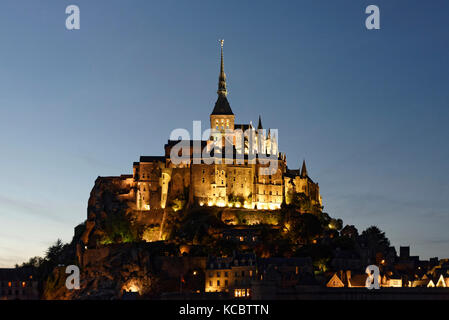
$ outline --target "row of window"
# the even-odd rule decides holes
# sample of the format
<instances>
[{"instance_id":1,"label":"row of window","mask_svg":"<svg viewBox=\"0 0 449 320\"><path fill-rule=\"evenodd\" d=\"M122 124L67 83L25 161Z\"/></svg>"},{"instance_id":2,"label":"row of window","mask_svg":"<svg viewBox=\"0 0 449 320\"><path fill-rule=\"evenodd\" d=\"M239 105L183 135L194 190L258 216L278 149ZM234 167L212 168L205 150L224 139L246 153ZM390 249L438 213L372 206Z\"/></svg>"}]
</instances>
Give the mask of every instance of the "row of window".
<instances>
[{"instance_id":1,"label":"row of window","mask_svg":"<svg viewBox=\"0 0 449 320\"><path fill-rule=\"evenodd\" d=\"M10 290L1 290L1 294L0 296L9 296L13 295L17 296L22 295L26 295L26 291L24 290L14 290L8 289Z\"/></svg>"},{"instance_id":2,"label":"row of window","mask_svg":"<svg viewBox=\"0 0 449 320\"><path fill-rule=\"evenodd\" d=\"M241 285L245 284L244 280L239 281L239 280L236 279L234 282L234 286ZM216 280L216 286L219 287L220 287L222 282L220 280ZM224 280L224 286L227 287L229 286L229 284L228 280ZM213 285L213 280L209 281L209 286L212 287Z\"/></svg>"},{"instance_id":3,"label":"row of window","mask_svg":"<svg viewBox=\"0 0 449 320\"><path fill-rule=\"evenodd\" d=\"M3 281L1 283L0 281L0 286L3 287L10 287L8 288L15 287L21 287L25 288L27 286L27 282L23 281L24 282L18 281L13 281L15 282L8 281L10 282Z\"/></svg>"},{"instance_id":4,"label":"row of window","mask_svg":"<svg viewBox=\"0 0 449 320\"><path fill-rule=\"evenodd\" d=\"M239 274L241 274L241 277L245 277L246 273L243 269L240 273L238 272L234 272L234 276L237 277L239 277ZM219 271L217 271L216 274L217 277L221 277L221 272ZM224 273L224 277L228 277L229 275L228 271L225 271ZM249 270L249 276L252 277L253 275L253 270ZM209 277L212 278L213 276L213 272L209 273Z\"/></svg>"}]
</instances>

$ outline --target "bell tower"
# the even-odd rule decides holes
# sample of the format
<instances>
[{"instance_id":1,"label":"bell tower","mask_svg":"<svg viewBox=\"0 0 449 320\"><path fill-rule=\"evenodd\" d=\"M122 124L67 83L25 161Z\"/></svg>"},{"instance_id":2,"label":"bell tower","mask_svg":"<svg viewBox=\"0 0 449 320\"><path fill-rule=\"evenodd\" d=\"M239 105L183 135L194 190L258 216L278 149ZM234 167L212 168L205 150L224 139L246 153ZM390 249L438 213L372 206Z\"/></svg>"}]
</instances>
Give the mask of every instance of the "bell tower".
<instances>
[{"instance_id":1,"label":"bell tower","mask_svg":"<svg viewBox=\"0 0 449 320\"><path fill-rule=\"evenodd\" d=\"M229 103L227 99L226 76L224 71L224 67L223 48L224 40L220 40L221 54L221 61L219 78L217 94L219 94L213 110L210 116L210 120L211 128L223 132L226 130L234 130L234 126L235 116L233 113Z\"/></svg>"}]
</instances>

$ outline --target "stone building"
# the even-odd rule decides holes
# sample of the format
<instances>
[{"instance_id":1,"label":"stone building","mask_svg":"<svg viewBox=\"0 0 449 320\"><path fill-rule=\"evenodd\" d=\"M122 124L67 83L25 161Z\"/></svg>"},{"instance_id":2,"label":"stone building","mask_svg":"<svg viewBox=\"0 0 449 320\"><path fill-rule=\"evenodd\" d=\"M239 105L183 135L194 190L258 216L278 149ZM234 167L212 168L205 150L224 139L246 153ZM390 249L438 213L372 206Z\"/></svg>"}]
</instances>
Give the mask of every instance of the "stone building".
<instances>
[{"instance_id":1,"label":"stone building","mask_svg":"<svg viewBox=\"0 0 449 320\"><path fill-rule=\"evenodd\" d=\"M289 194L301 193L310 198L312 205L320 208L322 203L318 184L309 177L305 162L300 170L292 170L287 167L285 154L278 152L277 134L272 130L264 131L260 115L257 128L251 124L237 124L232 110L227 98L226 77L224 72L223 47L221 47L221 63L218 90L218 97L210 117L211 134L209 140L183 140L177 141L169 140L165 147L165 156L143 156L133 166L133 185L135 189L136 206L138 210L163 209L175 200L192 201L204 206L239 207L250 209L263 209L272 210L279 209L283 202L289 203ZM210 153L213 163L208 165L202 156L205 150ZM183 162L173 158L173 154L182 156ZM268 159L265 163L261 159Z\"/></svg>"},{"instance_id":2,"label":"stone building","mask_svg":"<svg viewBox=\"0 0 449 320\"><path fill-rule=\"evenodd\" d=\"M0 300L37 300L40 298L39 291L39 285L38 281L34 279L33 271L32 272L23 268L18 268L14 269L0 269Z\"/></svg>"},{"instance_id":3,"label":"stone building","mask_svg":"<svg viewBox=\"0 0 449 320\"><path fill-rule=\"evenodd\" d=\"M256 279L257 266L256 256L253 254L235 254L231 257L209 257L206 267L205 276L205 292L227 292L234 297L239 298L251 297L251 282Z\"/></svg>"},{"instance_id":4,"label":"stone building","mask_svg":"<svg viewBox=\"0 0 449 320\"><path fill-rule=\"evenodd\" d=\"M278 151L278 131L273 129L266 131L262 125L262 120L259 115L257 127L251 123L238 123L227 98L226 77L224 72L223 47L221 47L221 61L218 88L218 96L210 117L210 128L197 139L194 132L194 139L186 138L179 139L171 137L165 145L163 155L153 156L141 156L138 162L134 162L132 174L113 177L99 177L95 183L89 202L87 229L86 236L82 239L85 245L88 241L88 234L93 228L95 217L103 217L108 212L125 209L135 212L140 222L154 227L144 237L148 242L163 239L162 231L167 208L172 208L175 212L187 206L196 206L223 207L250 211L257 214L280 209L281 205L293 203L299 199L308 205L301 206L300 212L320 212L323 206L318 184L311 179L304 160L301 169L291 169L287 167L286 155Z\"/></svg>"}]
</instances>

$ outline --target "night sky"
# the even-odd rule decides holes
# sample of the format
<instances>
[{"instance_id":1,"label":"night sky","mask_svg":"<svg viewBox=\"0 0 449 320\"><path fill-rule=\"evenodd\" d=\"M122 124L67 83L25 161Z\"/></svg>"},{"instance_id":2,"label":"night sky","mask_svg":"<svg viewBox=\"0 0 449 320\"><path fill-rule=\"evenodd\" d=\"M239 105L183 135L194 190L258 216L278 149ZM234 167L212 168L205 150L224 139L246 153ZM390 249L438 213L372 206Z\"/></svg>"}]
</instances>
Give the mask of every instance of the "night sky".
<instances>
[{"instance_id":1,"label":"night sky","mask_svg":"<svg viewBox=\"0 0 449 320\"><path fill-rule=\"evenodd\" d=\"M219 39L224 38L225 68L229 93L228 98L238 123L256 122L260 113L264 128L279 128L280 150L286 153L289 168L296 169L305 158L310 176L319 183L326 213L362 230L373 224L384 230L394 246L411 245L411 255L449 257L449 160L449 58L449 2L444 0L348 1L214 1L82 0L74 2L63 0L2 0L0 6L0 177L0 267L12 266L44 252L58 237L70 242L75 226L86 219L87 200L97 176L129 174L140 155L161 155L172 128L192 129L192 120L201 120L206 128L216 99L219 65ZM65 7L77 4L81 11L81 30L68 31L65 27ZM381 30L367 30L365 8L371 4L380 6Z\"/></svg>"}]
</instances>

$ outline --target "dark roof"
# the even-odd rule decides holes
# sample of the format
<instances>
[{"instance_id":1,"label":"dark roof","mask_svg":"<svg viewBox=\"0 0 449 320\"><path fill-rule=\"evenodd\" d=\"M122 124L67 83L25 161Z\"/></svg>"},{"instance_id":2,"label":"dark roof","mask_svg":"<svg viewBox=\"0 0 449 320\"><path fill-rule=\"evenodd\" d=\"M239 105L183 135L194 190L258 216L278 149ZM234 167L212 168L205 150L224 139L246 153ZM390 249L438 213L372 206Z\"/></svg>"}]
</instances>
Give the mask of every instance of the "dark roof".
<instances>
[{"instance_id":1,"label":"dark roof","mask_svg":"<svg viewBox=\"0 0 449 320\"><path fill-rule=\"evenodd\" d=\"M251 128L253 126L250 124L235 124L234 127L236 129L242 129L240 130L244 131Z\"/></svg>"},{"instance_id":2,"label":"dark roof","mask_svg":"<svg viewBox=\"0 0 449 320\"><path fill-rule=\"evenodd\" d=\"M20 281L29 279L30 276L34 274L32 270L28 270L25 268L1 268L0 271L0 280L3 281Z\"/></svg>"},{"instance_id":3,"label":"dark roof","mask_svg":"<svg viewBox=\"0 0 449 320\"><path fill-rule=\"evenodd\" d=\"M212 115L234 115L231 108L229 103L225 95L219 95L212 113Z\"/></svg>"},{"instance_id":4,"label":"dark roof","mask_svg":"<svg viewBox=\"0 0 449 320\"><path fill-rule=\"evenodd\" d=\"M289 258L281 257L271 257L269 258L260 258L259 260L260 264L265 265L286 266L305 266L303 265L311 266L312 264L312 259L309 257L293 257Z\"/></svg>"},{"instance_id":5,"label":"dark roof","mask_svg":"<svg viewBox=\"0 0 449 320\"><path fill-rule=\"evenodd\" d=\"M141 156L140 158L140 162L157 162L157 161L161 162L165 162L165 156Z\"/></svg>"},{"instance_id":6,"label":"dark roof","mask_svg":"<svg viewBox=\"0 0 449 320\"><path fill-rule=\"evenodd\" d=\"M195 143L196 144L200 145L202 148L206 146L207 144L207 140L168 140L168 141L165 145L165 147L172 147L178 144L178 143L182 143L183 146L187 146L188 145L191 147L193 147Z\"/></svg>"}]
</instances>

